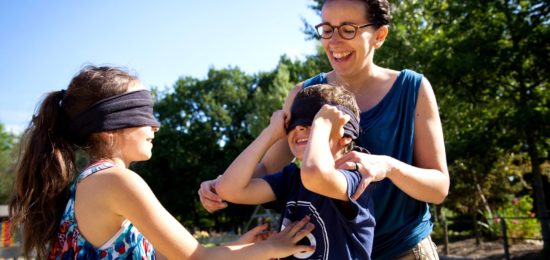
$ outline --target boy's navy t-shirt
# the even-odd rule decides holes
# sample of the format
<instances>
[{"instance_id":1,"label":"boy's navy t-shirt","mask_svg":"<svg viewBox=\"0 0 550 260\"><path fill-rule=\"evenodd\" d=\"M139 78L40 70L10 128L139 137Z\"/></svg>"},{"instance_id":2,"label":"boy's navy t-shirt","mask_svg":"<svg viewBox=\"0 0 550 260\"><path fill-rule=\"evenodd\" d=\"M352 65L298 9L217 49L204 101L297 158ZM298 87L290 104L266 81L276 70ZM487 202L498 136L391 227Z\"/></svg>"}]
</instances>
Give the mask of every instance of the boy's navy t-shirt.
<instances>
[{"instance_id":1,"label":"boy's navy t-shirt","mask_svg":"<svg viewBox=\"0 0 550 260\"><path fill-rule=\"evenodd\" d=\"M373 203L370 193L374 185L370 185L357 202L350 199L361 179L361 175L356 171L338 170L346 177L348 188L347 192L349 201L342 201L330 198L307 190L302 183L300 176L300 169L293 163L284 168L281 172L261 177L268 182L276 196L276 202L268 205L276 208L282 212L280 231L284 229L289 223L300 220L306 215L310 216L310 223L315 224L315 229L304 240L305 244L315 245L316 250L312 252L299 253L284 259L370 259L371 255L375 222L373 214Z\"/></svg>"}]
</instances>

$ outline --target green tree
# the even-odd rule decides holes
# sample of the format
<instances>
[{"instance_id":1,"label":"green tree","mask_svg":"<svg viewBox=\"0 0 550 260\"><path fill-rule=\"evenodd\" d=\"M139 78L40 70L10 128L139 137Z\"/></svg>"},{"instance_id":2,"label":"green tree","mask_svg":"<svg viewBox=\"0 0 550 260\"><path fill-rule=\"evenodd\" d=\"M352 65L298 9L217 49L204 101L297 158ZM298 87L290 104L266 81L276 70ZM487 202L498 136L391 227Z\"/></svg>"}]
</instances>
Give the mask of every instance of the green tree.
<instances>
[{"instance_id":1,"label":"green tree","mask_svg":"<svg viewBox=\"0 0 550 260\"><path fill-rule=\"evenodd\" d=\"M272 72L266 72L255 75L247 75L236 67L218 70L210 69L206 79L200 80L189 77L183 77L174 84L173 88L163 93L157 93L156 113L161 123L161 127L155 138L152 160L136 165L164 205L186 226L226 229L235 228L248 220L253 208L232 205L227 209L215 214L213 218L203 210L198 199L197 191L202 181L216 178L268 123L272 112L281 108L286 94L293 84L289 82L288 66L282 63Z\"/></svg>"},{"instance_id":2,"label":"green tree","mask_svg":"<svg viewBox=\"0 0 550 260\"><path fill-rule=\"evenodd\" d=\"M0 122L0 204L6 204L12 191L12 187L14 178L14 170L15 160L13 159L16 152L17 136L9 132L4 129L4 125Z\"/></svg>"},{"instance_id":3,"label":"green tree","mask_svg":"<svg viewBox=\"0 0 550 260\"><path fill-rule=\"evenodd\" d=\"M546 210L545 195L542 188L541 168L544 161L548 159L549 138L548 119L548 81L549 67L547 63L549 56L549 45L544 39L549 39L548 15L550 8L547 2L540 1L450 1L439 3L438 10L427 9L430 30L441 33L441 37L434 37L431 46L433 64L425 66L446 93L443 97L447 105L442 111L449 117L454 117L453 123L445 121L455 132L445 131L451 137L450 142L457 146L449 146L451 163L466 159L473 162L470 166L471 174L479 174L478 178L468 178L471 182L484 178L487 185L493 185L486 191L495 191L501 185L506 185L506 178L498 178L497 164L512 154L523 154L527 155L523 165L530 165L529 169L520 173L530 172L537 213L540 221L542 234L546 241L550 240ZM459 112L450 102L462 103L465 113L458 119ZM516 173L505 177L518 177ZM498 179L501 183L490 181ZM550 246L545 242L546 249Z\"/></svg>"}]
</instances>

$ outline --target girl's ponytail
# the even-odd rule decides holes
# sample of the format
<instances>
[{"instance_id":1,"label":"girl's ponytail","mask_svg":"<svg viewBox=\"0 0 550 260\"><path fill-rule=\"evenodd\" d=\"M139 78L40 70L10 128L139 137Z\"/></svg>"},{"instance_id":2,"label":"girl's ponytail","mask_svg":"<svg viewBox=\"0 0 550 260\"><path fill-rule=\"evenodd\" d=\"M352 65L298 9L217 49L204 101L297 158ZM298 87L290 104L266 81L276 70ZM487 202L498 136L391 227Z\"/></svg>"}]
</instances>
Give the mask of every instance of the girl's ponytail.
<instances>
[{"instance_id":1,"label":"girl's ponytail","mask_svg":"<svg viewBox=\"0 0 550 260\"><path fill-rule=\"evenodd\" d=\"M14 224L22 226L24 251L26 255L36 249L37 259L46 259L48 252L48 243L55 234L68 197L68 187L75 169L75 147L66 136L65 132L67 119L63 107L63 101L66 90L61 91L51 92L46 96L23 135L21 146L21 154L16 171L17 175L14 184L14 190L10 205L10 217Z\"/></svg>"}]
</instances>

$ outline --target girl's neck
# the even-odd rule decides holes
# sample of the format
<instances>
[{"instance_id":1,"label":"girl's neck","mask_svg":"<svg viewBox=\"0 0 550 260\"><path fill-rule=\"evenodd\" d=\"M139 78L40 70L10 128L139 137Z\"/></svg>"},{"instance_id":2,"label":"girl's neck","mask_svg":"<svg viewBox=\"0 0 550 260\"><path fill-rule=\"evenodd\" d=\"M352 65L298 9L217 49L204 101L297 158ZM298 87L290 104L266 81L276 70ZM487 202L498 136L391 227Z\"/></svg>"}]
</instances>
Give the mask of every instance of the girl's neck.
<instances>
[{"instance_id":1,"label":"girl's neck","mask_svg":"<svg viewBox=\"0 0 550 260\"><path fill-rule=\"evenodd\" d=\"M113 164L119 167L126 168L127 168L128 165L121 159L119 158L102 158L100 159L92 159L90 165L93 165L101 163L108 162Z\"/></svg>"}]
</instances>

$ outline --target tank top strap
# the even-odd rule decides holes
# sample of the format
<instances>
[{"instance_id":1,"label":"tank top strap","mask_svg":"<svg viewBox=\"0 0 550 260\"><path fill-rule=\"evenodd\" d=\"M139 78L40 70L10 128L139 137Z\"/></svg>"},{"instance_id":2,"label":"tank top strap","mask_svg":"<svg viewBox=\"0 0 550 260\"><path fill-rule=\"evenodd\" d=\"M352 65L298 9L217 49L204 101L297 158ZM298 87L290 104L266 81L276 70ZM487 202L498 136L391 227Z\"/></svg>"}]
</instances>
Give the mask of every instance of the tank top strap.
<instances>
[{"instance_id":1,"label":"tank top strap","mask_svg":"<svg viewBox=\"0 0 550 260\"><path fill-rule=\"evenodd\" d=\"M328 82L327 78L327 74L323 72L321 72L315 76L304 80L302 88L306 88L313 85L320 84L325 84Z\"/></svg>"},{"instance_id":2,"label":"tank top strap","mask_svg":"<svg viewBox=\"0 0 550 260\"><path fill-rule=\"evenodd\" d=\"M77 182L77 183L81 181L85 178L99 171L113 167L117 166L111 162L105 161L99 161L89 166L83 171L82 171L78 177Z\"/></svg>"}]
</instances>

